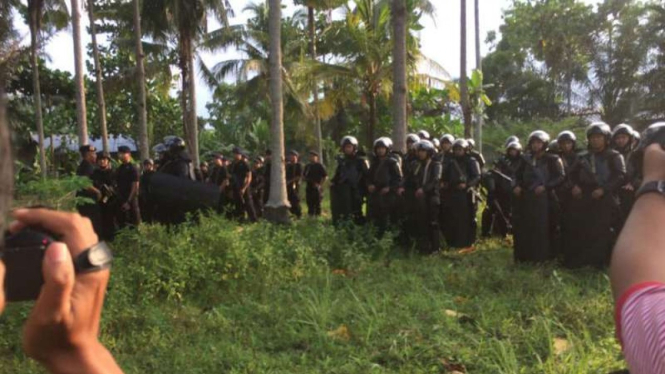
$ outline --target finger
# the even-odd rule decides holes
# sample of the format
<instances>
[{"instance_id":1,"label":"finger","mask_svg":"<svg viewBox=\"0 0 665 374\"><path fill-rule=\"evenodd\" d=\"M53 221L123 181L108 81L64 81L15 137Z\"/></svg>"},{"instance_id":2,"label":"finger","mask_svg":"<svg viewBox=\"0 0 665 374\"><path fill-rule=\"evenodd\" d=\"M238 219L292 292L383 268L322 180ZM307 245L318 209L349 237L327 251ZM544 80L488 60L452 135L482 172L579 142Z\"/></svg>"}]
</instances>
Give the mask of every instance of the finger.
<instances>
[{"instance_id":1,"label":"finger","mask_svg":"<svg viewBox=\"0 0 665 374\"><path fill-rule=\"evenodd\" d=\"M54 234L65 235L72 226L72 218L73 214L63 212L44 209L40 208L36 209L30 209L22 208L12 211L11 213L14 219L27 226L40 226Z\"/></svg>"},{"instance_id":2,"label":"finger","mask_svg":"<svg viewBox=\"0 0 665 374\"><path fill-rule=\"evenodd\" d=\"M44 281L40 294L33 310L33 314L39 321L49 323L58 323L63 321L71 312L71 296L75 280L75 275L73 263L69 250L65 244L57 242L50 245L46 250L42 266Z\"/></svg>"},{"instance_id":3,"label":"finger","mask_svg":"<svg viewBox=\"0 0 665 374\"><path fill-rule=\"evenodd\" d=\"M62 241L66 243L73 256L76 256L83 251L99 241L95 233L90 220L77 214L55 211L44 209L18 209L12 212L13 218L20 223L16 227L26 226L39 227L57 236L61 236Z\"/></svg>"}]
</instances>

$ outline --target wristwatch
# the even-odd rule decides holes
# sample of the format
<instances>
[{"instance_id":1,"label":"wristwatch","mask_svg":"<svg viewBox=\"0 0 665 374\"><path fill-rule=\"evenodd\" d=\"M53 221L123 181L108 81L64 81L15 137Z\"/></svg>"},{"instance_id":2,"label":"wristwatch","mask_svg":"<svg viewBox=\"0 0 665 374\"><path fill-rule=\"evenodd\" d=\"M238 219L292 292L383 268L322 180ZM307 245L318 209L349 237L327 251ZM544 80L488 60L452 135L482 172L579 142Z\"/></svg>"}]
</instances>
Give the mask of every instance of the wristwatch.
<instances>
[{"instance_id":1,"label":"wristwatch","mask_svg":"<svg viewBox=\"0 0 665 374\"><path fill-rule=\"evenodd\" d=\"M74 259L74 265L76 273L86 273L98 271L109 268L113 261L113 255L110 247L107 243L102 241L92 246L81 253Z\"/></svg>"},{"instance_id":2,"label":"wristwatch","mask_svg":"<svg viewBox=\"0 0 665 374\"><path fill-rule=\"evenodd\" d=\"M647 193L658 193L665 196L665 180L660 180L658 181L651 181L646 183L640 187L636 193L635 198L636 199Z\"/></svg>"}]
</instances>

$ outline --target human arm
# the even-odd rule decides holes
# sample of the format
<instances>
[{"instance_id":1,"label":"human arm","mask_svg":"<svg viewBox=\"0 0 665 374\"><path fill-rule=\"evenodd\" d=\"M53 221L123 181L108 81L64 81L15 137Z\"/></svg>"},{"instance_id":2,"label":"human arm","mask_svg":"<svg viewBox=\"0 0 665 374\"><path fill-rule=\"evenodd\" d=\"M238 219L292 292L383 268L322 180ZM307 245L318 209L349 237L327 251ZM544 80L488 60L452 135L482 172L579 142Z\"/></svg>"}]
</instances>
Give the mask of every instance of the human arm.
<instances>
[{"instance_id":1,"label":"human arm","mask_svg":"<svg viewBox=\"0 0 665 374\"><path fill-rule=\"evenodd\" d=\"M110 273L108 269L76 275L72 259L99 241L89 220L77 214L52 211L43 209L20 209L13 212L14 222L10 227L10 232L16 232L27 226L40 227L60 237L62 242L51 244L46 251L43 262L44 286L25 324L23 336L23 346L28 356L36 360L51 373L60 374L80 373L93 374L116 374L122 372L110 353L98 340L100 319L105 295Z\"/></svg>"}]
</instances>

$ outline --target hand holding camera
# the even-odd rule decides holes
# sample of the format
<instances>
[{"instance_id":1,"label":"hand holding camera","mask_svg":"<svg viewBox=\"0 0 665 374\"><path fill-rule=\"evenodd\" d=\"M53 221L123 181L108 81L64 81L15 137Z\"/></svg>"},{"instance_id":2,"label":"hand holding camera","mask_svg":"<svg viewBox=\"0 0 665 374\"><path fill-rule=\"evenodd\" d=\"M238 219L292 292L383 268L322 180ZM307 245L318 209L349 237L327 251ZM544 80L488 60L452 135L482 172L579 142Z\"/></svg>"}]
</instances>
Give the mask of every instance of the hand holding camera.
<instances>
[{"instance_id":1,"label":"hand holding camera","mask_svg":"<svg viewBox=\"0 0 665 374\"><path fill-rule=\"evenodd\" d=\"M93 373L122 373L112 356L98 341L99 326L106 289L109 277L110 253L98 239L89 220L77 214L40 209L19 209L12 213L15 220L10 227L10 236L8 242L13 248L5 248L4 255L9 253L10 261L4 258L5 266L0 266L0 290L6 289L3 284L5 267L10 287L21 285L8 277L17 273L13 266L22 266L25 272L34 271L26 275L31 281L31 287L40 279L37 273L41 272L43 284L36 293L34 288L12 288L7 296L19 295L22 299L37 294L37 299L24 328L23 345L28 355L41 363L53 373L70 372ZM4 292L0 291L0 299L4 301Z\"/></svg>"}]
</instances>

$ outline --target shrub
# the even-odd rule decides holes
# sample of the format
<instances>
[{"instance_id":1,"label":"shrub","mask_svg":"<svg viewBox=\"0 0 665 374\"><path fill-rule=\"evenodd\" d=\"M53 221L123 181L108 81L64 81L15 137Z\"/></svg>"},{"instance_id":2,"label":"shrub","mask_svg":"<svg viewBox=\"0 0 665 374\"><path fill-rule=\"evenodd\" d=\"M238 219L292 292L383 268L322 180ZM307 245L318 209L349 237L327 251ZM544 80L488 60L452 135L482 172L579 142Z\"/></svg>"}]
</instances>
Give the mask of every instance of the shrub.
<instances>
[{"instance_id":1,"label":"shrub","mask_svg":"<svg viewBox=\"0 0 665 374\"><path fill-rule=\"evenodd\" d=\"M176 227L168 227L160 225L143 225L136 230L122 232L113 243L116 256L112 285L114 297L122 299L122 303L139 303L156 299L180 300L191 295L198 295L214 301L221 290L231 287L261 287L282 282L296 281L314 273L336 269L350 270L360 268L372 260L383 260L393 248L392 235L386 235L381 239L376 239L370 228L351 226L337 229L318 220L303 220L286 227L263 223L240 226L217 215L205 215L200 217L196 225L187 224Z\"/></svg>"}]
</instances>

